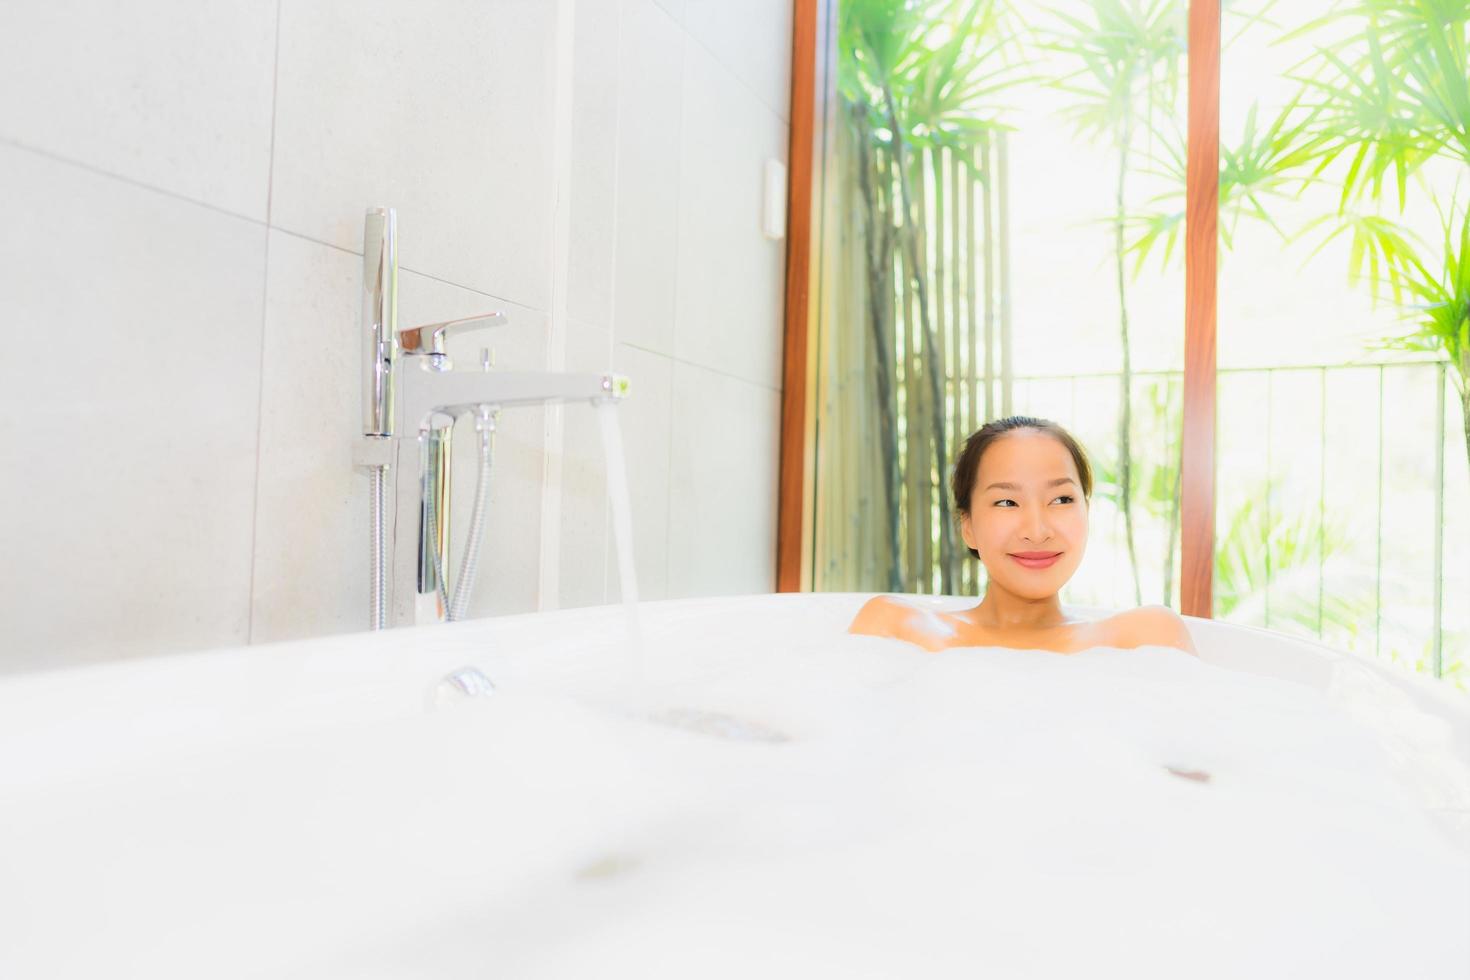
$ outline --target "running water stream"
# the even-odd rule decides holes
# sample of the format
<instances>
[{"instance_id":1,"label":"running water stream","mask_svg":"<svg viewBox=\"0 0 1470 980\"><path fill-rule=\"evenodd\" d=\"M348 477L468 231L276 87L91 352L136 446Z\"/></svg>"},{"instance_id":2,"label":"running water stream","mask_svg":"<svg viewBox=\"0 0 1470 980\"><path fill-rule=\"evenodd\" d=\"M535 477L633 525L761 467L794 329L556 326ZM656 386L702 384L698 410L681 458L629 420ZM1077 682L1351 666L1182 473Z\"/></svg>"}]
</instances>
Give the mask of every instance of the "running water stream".
<instances>
[{"instance_id":1,"label":"running water stream","mask_svg":"<svg viewBox=\"0 0 1470 980\"><path fill-rule=\"evenodd\" d=\"M603 441L608 496L610 502L618 562L620 593L625 612L625 684L629 698L636 710L643 698L643 639L637 604L638 596L626 463L616 402L606 401L596 405Z\"/></svg>"},{"instance_id":2,"label":"running water stream","mask_svg":"<svg viewBox=\"0 0 1470 980\"><path fill-rule=\"evenodd\" d=\"M626 463L616 402L608 401L597 405L604 447L608 496L610 501L618 561L620 591L624 608L625 640L623 688L628 714L657 724L727 740L779 744L789 741L787 734L774 728L721 712L680 706L655 707L650 701L644 670L645 648L639 610Z\"/></svg>"}]
</instances>

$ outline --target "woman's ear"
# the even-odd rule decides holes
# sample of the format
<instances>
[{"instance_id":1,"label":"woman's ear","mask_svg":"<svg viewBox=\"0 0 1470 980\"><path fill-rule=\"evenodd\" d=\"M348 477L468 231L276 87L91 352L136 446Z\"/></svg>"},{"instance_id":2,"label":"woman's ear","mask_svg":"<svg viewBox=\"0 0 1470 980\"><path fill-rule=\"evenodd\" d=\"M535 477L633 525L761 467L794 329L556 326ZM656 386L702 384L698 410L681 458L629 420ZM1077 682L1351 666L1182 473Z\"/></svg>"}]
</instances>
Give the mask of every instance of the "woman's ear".
<instances>
[{"instance_id":1,"label":"woman's ear","mask_svg":"<svg viewBox=\"0 0 1470 980\"><path fill-rule=\"evenodd\" d=\"M978 552L978 547L975 542L974 537L970 514L967 512L961 514L960 521L960 530L963 541L967 547Z\"/></svg>"}]
</instances>

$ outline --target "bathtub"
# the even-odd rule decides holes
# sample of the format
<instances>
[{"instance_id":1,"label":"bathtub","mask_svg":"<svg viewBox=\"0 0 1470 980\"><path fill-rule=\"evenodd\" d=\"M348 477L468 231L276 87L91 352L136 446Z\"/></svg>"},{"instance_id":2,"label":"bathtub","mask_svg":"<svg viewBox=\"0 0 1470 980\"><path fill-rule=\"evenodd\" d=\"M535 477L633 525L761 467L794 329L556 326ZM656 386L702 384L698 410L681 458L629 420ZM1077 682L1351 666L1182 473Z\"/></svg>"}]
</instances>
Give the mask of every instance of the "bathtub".
<instances>
[{"instance_id":1,"label":"bathtub","mask_svg":"<svg viewBox=\"0 0 1470 980\"><path fill-rule=\"evenodd\" d=\"M1455 977L1470 972L1470 699L1373 662L1260 630L1191 619L1200 659L1164 647L1067 655L988 648L926 654L900 643L842 632L866 595L797 595L642 603L642 654L631 652L622 609L604 607L157 658L15 677L0 683L0 977L1075 977Z\"/></svg>"}]
</instances>

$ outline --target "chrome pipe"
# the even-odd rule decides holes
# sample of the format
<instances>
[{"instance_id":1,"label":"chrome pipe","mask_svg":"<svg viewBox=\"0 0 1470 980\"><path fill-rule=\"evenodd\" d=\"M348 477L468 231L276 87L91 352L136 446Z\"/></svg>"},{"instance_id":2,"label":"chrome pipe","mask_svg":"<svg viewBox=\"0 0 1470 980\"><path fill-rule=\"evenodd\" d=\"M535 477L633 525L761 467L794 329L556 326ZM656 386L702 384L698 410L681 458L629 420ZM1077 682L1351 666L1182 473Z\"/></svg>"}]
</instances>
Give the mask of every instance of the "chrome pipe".
<instances>
[{"instance_id":1,"label":"chrome pipe","mask_svg":"<svg viewBox=\"0 0 1470 980\"><path fill-rule=\"evenodd\" d=\"M392 467L394 472L392 532L388 563L390 578L388 625L393 628L437 620L437 589L426 596L419 592L421 560L424 542L421 532L425 518L423 503L425 498L423 474L427 453L424 443L427 437L425 432L418 432L412 437L407 436L391 440L394 450Z\"/></svg>"},{"instance_id":2,"label":"chrome pipe","mask_svg":"<svg viewBox=\"0 0 1470 980\"><path fill-rule=\"evenodd\" d=\"M418 539L420 552L417 585L419 596L435 596L434 620L447 620L450 605L447 576L450 563L450 523L453 428L452 420L445 418L444 424L431 427L421 438L422 453L420 470L422 474L421 511Z\"/></svg>"},{"instance_id":3,"label":"chrome pipe","mask_svg":"<svg viewBox=\"0 0 1470 980\"><path fill-rule=\"evenodd\" d=\"M478 570L479 555L484 536L493 461L492 442L496 426L496 413L488 406L481 406L475 417L475 426L479 444L479 469L469 527L462 559L452 598L449 604L447 618L453 622L466 618Z\"/></svg>"},{"instance_id":4,"label":"chrome pipe","mask_svg":"<svg viewBox=\"0 0 1470 980\"><path fill-rule=\"evenodd\" d=\"M362 333L364 347L363 412L364 434L370 436L393 436L394 395L393 374L397 341L397 278L396 215L393 209L380 207L367 210L365 221L363 260Z\"/></svg>"},{"instance_id":5,"label":"chrome pipe","mask_svg":"<svg viewBox=\"0 0 1470 980\"><path fill-rule=\"evenodd\" d=\"M385 630L387 623L387 575L385 493L387 478L386 466L374 466L369 468L370 486L370 630Z\"/></svg>"},{"instance_id":6,"label":"chrome pipe","mask_svg":"<svg viewBox=\"0 0 1470 980\"><path fill-rule=\"evenodd\" d=\"M380 207L367 210L364 223L363 284L361 319L364 350L363 419L365 441L393 435L393 371L396 349L397 272L396 215L392 209ZM387 626L389 576L386 537L386 467L375 462L367 466L370 482L370 629L381 630Z\"/></svg>"}]
</instances>

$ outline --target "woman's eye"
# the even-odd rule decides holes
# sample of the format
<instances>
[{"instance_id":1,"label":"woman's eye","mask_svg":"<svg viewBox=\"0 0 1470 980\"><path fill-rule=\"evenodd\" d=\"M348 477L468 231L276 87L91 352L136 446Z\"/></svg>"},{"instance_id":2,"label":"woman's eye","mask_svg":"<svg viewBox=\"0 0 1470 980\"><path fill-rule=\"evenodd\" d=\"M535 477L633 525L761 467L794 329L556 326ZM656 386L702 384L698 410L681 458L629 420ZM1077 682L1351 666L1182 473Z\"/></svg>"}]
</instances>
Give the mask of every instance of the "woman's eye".
<instances>
[{"instance_id":1,"label":"woman's eye","mask_svg":"<svg viewBox=\"0 0 1470 980\"><path fill-rule=\"evenodd\" d=\"M1074 501L1073 497L1069 495L1063 495L1056 498L1057 501L1061 501L1065 503L1070 503Z\"/></svg>"},{"instance_id":2,"label":"woman's eye","mask_svg":"<svg viewBox=\"0 0 1470 980\"><path fill-rule=\"evenodd\" d=\"M1006 505L1013 507L1016 506L1015 501L1008 499L1002 499L995 502L994 506L999 507Z\"/></svg>"}]
</instances>

